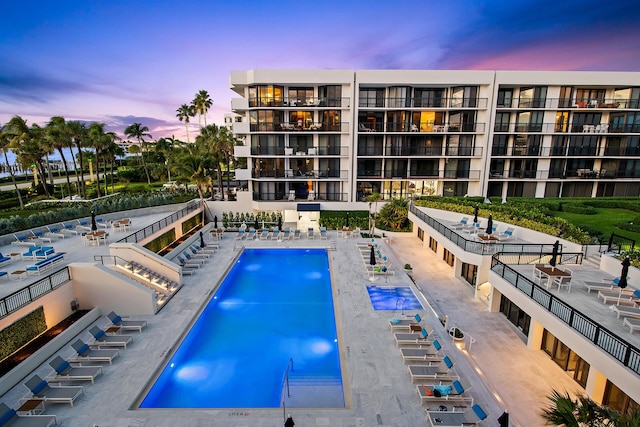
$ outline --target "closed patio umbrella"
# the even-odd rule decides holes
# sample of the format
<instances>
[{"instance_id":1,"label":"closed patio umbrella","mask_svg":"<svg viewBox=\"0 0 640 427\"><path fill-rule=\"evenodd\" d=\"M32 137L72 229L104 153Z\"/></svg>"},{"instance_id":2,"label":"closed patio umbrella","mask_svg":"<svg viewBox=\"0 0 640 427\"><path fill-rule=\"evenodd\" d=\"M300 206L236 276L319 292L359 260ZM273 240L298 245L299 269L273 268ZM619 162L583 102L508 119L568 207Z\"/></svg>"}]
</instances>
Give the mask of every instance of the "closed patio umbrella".
<instances>
[{"instance_id":1,"label":"closed patio umbrella","mask_svg":"<svg viewBox=\"0 0 640 427\"><path fill-rule=\"evenodd\" d=\"M492 216L490 213L488 220L486 232L487 235L491 235L492 234L493 224Z\"/></svg>"},{"instance_id":2,"label":"closed patio umbrella","mask_svg":"<svg viewBox=\"0 0 640 427\"><path fill-rule=\"evenodd\" d=\"M509 427L509 413L506 411L504 411L502 415L498 418L499 427Z\"/></svg>"},{"instance_id":3,"label":"closed patio umbrella","mask_svg":"<svg viewBox=\"0 0 640 427\"><path fill-rule=\"evenodd\" d=\"M477 204L474 209L474 217L473 221L474 223L478 223L478 218L479 208Z\"/></svg>"},{"instance_id":4,"label":"closed patio umbrella","mask_svg":"<svg viewBox=\"0 0 640 427\"><path fill-rule=\"evenodd\" d=\"M349 212L346 212L346 226L348 229L349 225Z\"/></svg>"},{"instance_id":5,"label":"closed patio umbrella","mask_svg":"<svg viewBox=\"0 0 640 427\"><path fill-rule=\"evenodd\" d=\"M91 221L92 221L91 225L91 229L92 231L96 231L97 229L96 216L94 211L91 211Z\"/></svg>"},{"instance_id":6,"label":"closed patio umbrella","mask_svg":"<svg viewBox=\"0 0 640 427\"><path fill-rule=\"evenodd\" d=\"M557 258L559 254L560 248L560 243L558 239L554 244L553 247L552 255L551 259L549 263L552 267L555 267L557 263Z\"/></svg>"},{"instance_id":7,"label":"closed patio umbrella","mask_svg":"<svg viewBox=\"0 0 640 427\"><path fill-rule=\"evenodd\" d=\"M216 214L214 217L214 228L217 229L218 229L218 218Z\"/></svg>"},{"instance_id":8,"label":"closed patio umbrella","mask_svg":"<svg viewBox=\"0 0 640 427\"><path fill-rule=\"evenodd\" d=\"M203 236L203 232L201 231L199 232L200 242L200 247L203 248L205 247L204 237Z\"/></svg>"},{"instance_id":9,"label":"closed patio umbrella","mask_svg":"<svg viewBox=\"0 0 640 427\"><path fill-rule=\"evenodd\" d=\"M376 258L375 249L373 245L371 246L370 257L370 265L374 266L375 264L376 266Z\"/></svg>"},{"instance_id":10,"label":"closed patio umbrella","mask_svg":"<svg viewBox=\"0 0 640 427\"><path fill-rule=\"evenodd\" d=\"M254 228L255 230L259 230L259 225L257 216L256 215L254 222Z\"/></svg>"},{"instance_id":11,"label":"closed patio umbrella","mask_svg":"<svg viewBox=\"0 0 640 427\"><path fill-rule=\"evenodd\" d=\"M279 215L277 224L278 230L280 230L281 232L282 228L282 217L280 216Z\"/></svg>"},{"instance_id":12,"label":"closed patio umbrella","mask_svg":"<svg viewBox=\"0 0 640 427\"><path fill-rule=\"evenodd\" d=\"M628 256L621 262L622 268L621 275L618 284L620 295L622 294L622 290L627 287L628 284L627 279L630 263L630 259Z\"/></svg>"}]
</instances>

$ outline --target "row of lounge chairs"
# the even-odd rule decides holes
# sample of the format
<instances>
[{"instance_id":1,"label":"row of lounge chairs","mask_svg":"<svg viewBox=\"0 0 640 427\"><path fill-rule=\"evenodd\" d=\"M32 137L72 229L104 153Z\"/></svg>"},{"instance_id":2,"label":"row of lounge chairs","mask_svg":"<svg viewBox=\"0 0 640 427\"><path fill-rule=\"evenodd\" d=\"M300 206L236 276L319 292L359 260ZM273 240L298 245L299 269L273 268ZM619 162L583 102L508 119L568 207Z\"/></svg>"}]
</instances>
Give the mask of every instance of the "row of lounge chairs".
<instances>
[{"instance_id":1,"label":"row of lounge chairs","mask_svg":"<svg viewBox=\"0 0 640 427\"><path fill-rule=\"evenodd\" d=\"M480 222L476 222L470 221L468 217L463 217L460 221L450 224L449 227L453 230L475 235L486 234L487 226L483 226ZM498 231L496 226L493 226L491 235L501 241L506 241L511 239L514 237L515 227L505 227L503 231Z\"/></svg>"},{"instance_id":2,"label":"row of lounge chairs","mask_svg":"<svg viewBox=\"0 0 640 427\"><path fill-rule=\"evenodd\" d=\"M177 262L182 268L182 275L192 275L212 256L219 247L218 245L208 245L204 247L194 243L184 250L181 254L174 258L174 262Z\"/></svg>"},{"instance_id":3,"label":"row of lounge chairs","mask_svg":"<svg viewBox=\"0 0 640 427\"><path fill-rule=\"evenodd\" d=\"M54 372L43 379L37 373L24 383L30 393L21 400L39 400L45 405L49 403L66 403L72 406L77 399L84 394L84 387L75 385L58 385L62 383L76 383L88 381L92 383L104 372L103 367L99 365L89 365L85 363L113 363L113 359L119 356L120 350L133 341L133 335L110 335L106 331L128 331L135 330L141 332L147 326L147 322L143 320L125 320L113 311L107 315L108 323L105 330L95 325L88 330L94 338L92 342L86 344L81 338L70 344L76 354L65 359L59 355L55 356L49 363ZM51 424L38 424L39 420L34 423L24 425L47 426ZM39 419L51 419L51 416L43 416ZM0 407L0 413L5 409Z\"/></svg>"},{"instance_id":4,"label":"row of lounge chairs","mask_svg":"<svg viewBox=\"0 0 640 427\"><path fill-rule=\"evenodd\" d=\"M442 352L442 348L431 326L423 324L421 316L417 314L412 317L401 319L394 318L389 321L390 329L394 335L394 339L401 352L403 360L407 367L412 383L417 383L416 388L421 404L427 406L425 410L428 422L432 427L446 426L475 425L488 416L479 405L475 404L472 396L465 393L471 388L464 384L460 377L453 368L454 364L450 358Z\"/></svg>"},{"instance_id":5,"label":"row of lounge chairs","mask_svg":"<svg viewBox=\"0 0 640 427\"><path fill-rule=\"evenodd\" d=\"M382 276L394 276L395 272L392 268L391 262L385 254L380 246L375 241L364 243L357 243L357 246L360 252L363 263L367 273L370 279L375 279L375 276L381 275ZM375 265L371 265L371 250L373 244L374 255L376 261Z\"/></svg>"},{"instance_id":6,"label":"row of lounge chairs","mask_svg":"<svg viewBox=\"0 0 640 427\"><path fill-rule=\"evenodd\" d=\"M290 229L280 230L276 228L271 230L267 229L257 230L253 228L246 230L241 228L237 232L235 238L236 241L247 240L251 241L256 240L275 240L279 241L288 240L300 240L302 235L301 231L297 229L292 230ZM320 240L327 240L327 232L326 228L321 228L317 233L313 228L309 228L305 234L307 239L314 240L318 236Z\"/></svg>"},{"instance_id":7,"label":"row of lounge chairs","mask_svg":"<svg viewBox=\"0 0 640 427\"><path fill-rule=\"evenodd\" d=\"M621 278L617 277L612 279L604 279L600 282L584 281L584 287L587 291L587 293L596 292L598 297L604 304L608 304L612 303L611 308L618 318L623 318L623 326L628 327L631 333L640 329L640 290L628 288L622 289L618 287Z\"/></svg>"}]
</instances>

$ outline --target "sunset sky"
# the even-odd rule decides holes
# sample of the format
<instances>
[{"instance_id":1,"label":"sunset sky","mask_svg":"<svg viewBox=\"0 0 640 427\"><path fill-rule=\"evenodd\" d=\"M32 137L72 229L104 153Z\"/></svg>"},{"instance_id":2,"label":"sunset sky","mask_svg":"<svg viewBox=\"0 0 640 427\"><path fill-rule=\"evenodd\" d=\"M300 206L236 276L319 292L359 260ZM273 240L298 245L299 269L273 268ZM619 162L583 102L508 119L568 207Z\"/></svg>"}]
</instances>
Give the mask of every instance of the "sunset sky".
<instances>
[{"instance_id":1,"label":"sunset sky","mask_svg":"<svg viewBox=\"0 0 640 427\"><path fill-rule=\"evenodd\" d=\"M184 125L176 119L176 108L191 101L198 90L206 89L215 103L208 114L208 122L222 124L223 114L230 111L230 99L237 96L228 88L230 70L271 69L471 69L640 71L640 8L636 0L603 1L589 0L540 0L536 1L470 0L326 1L306 3L290 1L121 0L99 1L37 1L4 3L0 15L0 125L18 114L32 123L46 124L51 116L62 115L68 120L99 121L120 135L125 127L137 121L148 127L154 138L172 135L185 140Z\"/></svg>"}]
</instances>

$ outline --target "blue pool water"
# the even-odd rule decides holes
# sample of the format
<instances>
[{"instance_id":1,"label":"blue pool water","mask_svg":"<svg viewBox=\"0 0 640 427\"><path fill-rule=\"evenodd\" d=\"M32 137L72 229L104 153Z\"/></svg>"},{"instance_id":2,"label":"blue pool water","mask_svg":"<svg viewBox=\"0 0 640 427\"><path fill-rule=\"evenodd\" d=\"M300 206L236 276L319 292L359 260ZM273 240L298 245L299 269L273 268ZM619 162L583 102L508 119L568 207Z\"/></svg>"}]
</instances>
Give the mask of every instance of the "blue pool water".
<instances>
[{"instance_id":1,"label":"blue pool water","mask_svg":"<svg viewBox=\"0 0 640 427\"><path fill-rule=\"evenodd\" d=\"M424 308L410 287L389 287L367 286L367 290L374 310L420 310Z\"/></svg>"},{"instance_id":2,"label":"blue pool water","mask_svg":"<svg viewBox=\"0 0 640 427\"><path fill-rule=\"evenodd\" d=\"M235 264L163 370L141 403L140 408L280 408L284 374L290 359L293 359L294 371L291 375L292 382L298 376L308 383L315 377L339 383L339 402L344 406L338 344L327 254L325 250L293 249L246 249Z\"/></svg>"}]
</instances>

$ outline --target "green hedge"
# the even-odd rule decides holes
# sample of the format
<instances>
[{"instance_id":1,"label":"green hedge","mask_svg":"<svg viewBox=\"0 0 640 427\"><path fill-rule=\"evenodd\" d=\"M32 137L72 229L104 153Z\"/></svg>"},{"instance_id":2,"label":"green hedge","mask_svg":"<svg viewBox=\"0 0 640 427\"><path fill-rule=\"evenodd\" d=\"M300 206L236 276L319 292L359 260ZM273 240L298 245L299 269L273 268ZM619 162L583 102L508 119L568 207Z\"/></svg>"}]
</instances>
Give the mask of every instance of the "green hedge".
<instances>
[{"instance_id":1,"label":"green hedge","mask_svg":"<svg viewBox=\"0 0 640 427\"><path fill-rule=\"evenodd\" d=\"M0 332L0 360L4 359L12 354L33 339L42 333L47 329L46 321L43 307L41 306L35 310L8 326Z\"/></svg>"},{"instance_id":2,"label":"green hedge","mask_svg":"<svg viewBox=\"0 0 640 427\"><path fill-rule=\"evenodd\" d=\"M347 211L321 211L320 214L319 224L328 229L342 229L342 227L346 225L346 217ZM369 211L349 211L349 226L354 229L358 227L366 231L369 227Z\"/></svg>"},{"instance_id":3,"label":"green hedge","mask_svg":"<svg viewBox=\"0 0 640 427\"><path fill-rule=\"evenodd\" d=\"M171 228L170 230L164 233L148 243L144 247L149 250L155 253L158 253L168 246L172 244L176 239L175 228Z\"/></svg>"}]
</instances>

